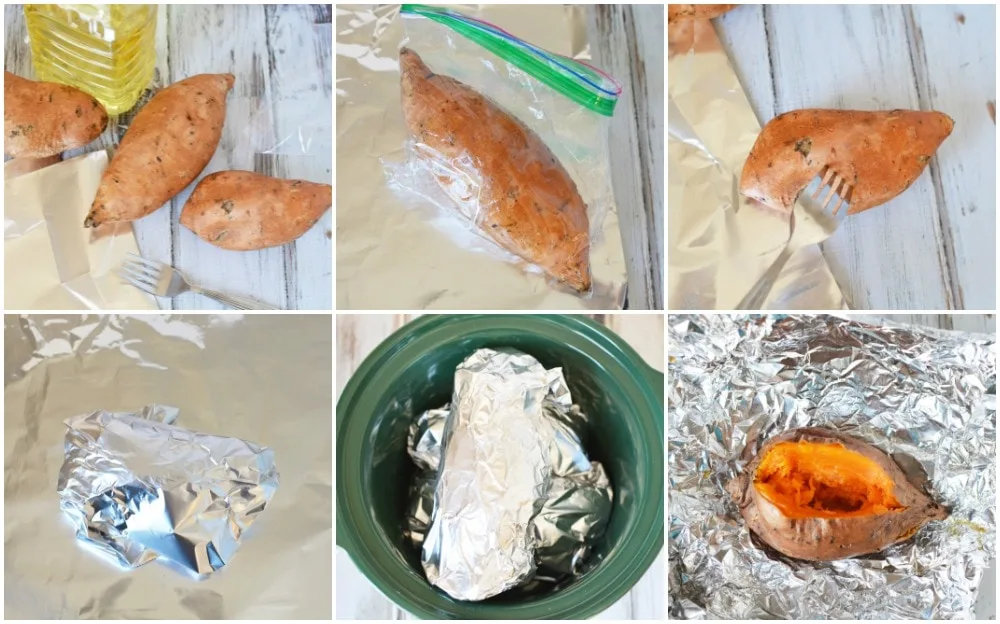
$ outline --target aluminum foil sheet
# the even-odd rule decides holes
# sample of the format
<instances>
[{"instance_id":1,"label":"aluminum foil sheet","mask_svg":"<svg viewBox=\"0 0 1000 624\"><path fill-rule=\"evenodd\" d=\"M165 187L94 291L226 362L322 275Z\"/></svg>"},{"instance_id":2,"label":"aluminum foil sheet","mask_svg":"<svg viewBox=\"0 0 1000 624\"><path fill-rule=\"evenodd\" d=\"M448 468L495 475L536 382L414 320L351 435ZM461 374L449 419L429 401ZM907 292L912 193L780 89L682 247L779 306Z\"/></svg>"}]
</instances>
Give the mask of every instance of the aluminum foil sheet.
<instances>
[{"instance_id":1,"label":"aluminum foil sheet","mask_svg":"<svg viewBox=\"0 0 1000 624\"><path fill-rule=\"evenodd\" d=\"M870 619L874 620L974 618L973 608L984 571L996 558L996 337L886 325L871 325L831 316L671 316L669 320L668 428L670 615L677 619ZM742 469L765 440L777 433L802 426L826 426L866 440L892 455L909 476L926 472L928 493L952 512L947 520L926 525L914 538L872 555L825 563L800 561L779 555L753 538L723 486Z\"/></svg>"},{"instance_id":2,"label":"aluminum foil sheet","mask_svg":"<svg viewBox=\"0 0 1000 624\"><path fill-rule=\"evenodd\" d=\"M527 583L554 582L583 571L590 543L602 535L611 511L613 491L601 464L588 460L578 433L587 418L573 403L560 369L545 370L533 357L517 352L479 349L457 369L453 405L421 413L411 424L408 449L415 463L423 470L414 481L406 531L416 547L422 548L424 567L430 582L458 599L478 601Z\"/></svg>"},{"instance_id":3,"label":"aluminum foil sheet","mask_svg":"<svg viewBox=\"0 0 1000 624\"><path fill-rule=\"evenodd\" d=\"M137 414L117 413L101 410L68 418L64 462L59 475L58 490L63 510L76 527L78 538L92 545L128 569L159 559L197 578L204 578L228 564L238 549L243 534L264 511L277 489L279 477L271 450L240 439L194 432L171 424L176 418L177 411L149 406Z\"/></svg>"},{"instance_id":4,"label":"aluminum foil sheet","mask_svg":"<svg viewBox=\"0 0 1000 624\"><path fill-rule=\"evenodd\" d=\"M397 5L337 5L337 180L337 309L617 309L623 305L627 278L619 222L611 186L607 158L588 137L597 137L603 122L590 113L565 114L566 107L555 107L547 88L517 70L501 66L459 36L445 37L443 29L419 40L411 23L405 27ZM387 175L387 171L405 172L407 132L402 113L398 51L403 42L415 49L434 70L466 81L515 113L541 135L571 174L592 212L590 259L595 285L586 297L555 285L540 272L531 272L473 232L457 218L450 217L434 204L455 204L439 189L425 189L411 181L423 175ZM557 5L472 6L461 6L461 13L488 21L545 50L582 60L590 59L584 7ZM521 88L497 87L497 75L507 76Z\"/></svg>"},{"instance_id":5,"label":"aluminum foil sheet","mask_svg":"<svg viewBox=\"0 0 1000 624\"><path fill-rule=\"evenodd\" d=\"M11 619L332 619L332 338L331 317L318 315L154 315L5 316L4 495L5 618ZM169 555L190 567L216 564L206 543L211 541L225 566L200 580L158 561L128 570L76 537L76 526L60 508L59 483L66 450L67 416L89 414L73 424L78 443L109 451L106 475L126 484L104 499L95 499L94 522L107 521L107 537L118 512L128 517L130 530L159 499L170 509L174 534L206 546L199 562L194 548ZM187 461L178 476L166 461L173 452L187 459L199 453L205 462L199 488L214 479L246 479L245 506L219 512L216 524L186 525L181 515L224 493L202 489L200 498L175 490L156 500L133 476L156 474L160 488L173 478L187 478ZM263 442L279 460L281 487L262 514L252 508L266 484L267 455L259 455L256 469L250 465L252 451L242 440ZM164 554L170 545L129 530L130 559L141 563L151 550ZM140 436L152 439L169 430L172 440L155 455L132 453ZM132 413L155 402L176 407L177 421L171 424L171 410L149 410L145 421L112 418L109 413ZM100 484L66 479L68 494L101 490ZM169 531L155 523L166 516L153 514L149 527L168 538ZM240 536L239 552L229 561L232 545L225 532ZM89 474L87 461L63 475ZM228 511L253 526L231 525ZM226 464L209 466L224 453ZM206 520L210 510L189 516ZM110 425L98 436L99 421ZM105 545L113 541L91 534ZM125 463L111 461L111 452ZM108 504L99 515L95 506ZM188 506L177 507L188 496Z\"/></svg>"},{"instance_id":6,"label":"aluminum foil sheet","mask_svg":"<svg viewBox=\"0 0 1000 624\"><path fill-rule=\"evenodd\" d=\"M742 166L761 128L711 23L705 19L669 24L668 95L668 308L689 310L734 309L785 246L790 233L790 213L778 212L742 197L738 190ZM805 246L791 257L765 303L765 309L789 310L810 309L844 309L849 307L817 244Z\"/></svg>"}]
</instances>

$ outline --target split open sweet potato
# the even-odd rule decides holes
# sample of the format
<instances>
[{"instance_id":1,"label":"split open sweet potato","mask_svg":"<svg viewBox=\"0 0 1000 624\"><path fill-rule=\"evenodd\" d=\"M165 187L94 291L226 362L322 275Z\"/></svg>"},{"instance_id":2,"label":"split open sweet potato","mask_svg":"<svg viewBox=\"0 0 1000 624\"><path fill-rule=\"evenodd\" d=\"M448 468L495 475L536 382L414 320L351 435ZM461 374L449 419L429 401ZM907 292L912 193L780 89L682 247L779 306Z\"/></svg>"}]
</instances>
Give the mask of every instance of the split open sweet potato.
<instances>
[{"instance_id":1,"label":"split open sweet potato","mask_svg":"<svg viewBox=\"0 0 1000 624\"><path fill-rule=\"evenodd\" d=\"M911 483L893 459L879 449L858 439L824 428L803 428L787 432L769 440L743 472L728 484L727 490L737 504L750 530L771 547L788 556L812 561L828 561L876 552L912 536L927 522L947 518L948 512Z\"/></svg>"}]
</instances>

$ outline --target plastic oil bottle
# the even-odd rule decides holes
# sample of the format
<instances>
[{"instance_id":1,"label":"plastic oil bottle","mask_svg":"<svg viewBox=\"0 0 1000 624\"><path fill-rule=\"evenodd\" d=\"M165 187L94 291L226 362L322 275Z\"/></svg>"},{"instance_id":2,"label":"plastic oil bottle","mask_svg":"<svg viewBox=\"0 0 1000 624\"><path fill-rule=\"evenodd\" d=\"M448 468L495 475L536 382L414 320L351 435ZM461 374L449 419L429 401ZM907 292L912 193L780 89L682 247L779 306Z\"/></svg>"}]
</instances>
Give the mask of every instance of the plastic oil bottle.
<instances>
[{"instance_id":1,"label":"plastic oil bottle","mask_svg":"<svg viewBox=\"0 0 1000 624\"><path fill-rule=\"evenodd\" d=\"M98 99L110 114L121 114L131 109L151 80L156 63L155 37L157 5L26 4L24 9L37 79L70 85L81 89Z\"/></svg>"}]
</instances>

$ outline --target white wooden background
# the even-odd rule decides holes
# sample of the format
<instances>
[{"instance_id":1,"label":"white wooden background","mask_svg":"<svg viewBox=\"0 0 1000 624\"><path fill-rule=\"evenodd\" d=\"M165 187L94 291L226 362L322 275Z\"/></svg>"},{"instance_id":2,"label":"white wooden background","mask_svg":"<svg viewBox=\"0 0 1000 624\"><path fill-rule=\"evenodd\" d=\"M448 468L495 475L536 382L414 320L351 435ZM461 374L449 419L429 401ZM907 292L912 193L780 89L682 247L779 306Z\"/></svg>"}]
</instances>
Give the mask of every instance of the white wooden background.
<instances>
[{"instance_id":1,"label":"white wooden background","mask_svg":"<svg viewBox=\"0 0 1000 624\"><path fill-rule=\"evenodd\" d=\"M332 69L331 65L332 9L331 5L160 5L157 26L157 69L153 85L161 87L198 73L234 73L237 82L227 101L227 113L222 140L204 174L227 169L253 170L263 174L326 183L332 181ZM251 296L286 309L332 309L332 266L331 217L329 213L306 235L284 247L251 252L224 251L204 242L178 223L179 214L197 180L167 205L134 224L141 255L175 265L198 284L218 290ZM23 77L34 77L21 5L5 5L5 69ZM161 307L177 309L217 309L223 306L198 295L186 294L173 301L160 299ZM101 139L86 150L116 145L126 129L130 116L123 116L116 125L113 121ZM299 126L313 143L303 149L297 137ZM317 128L326 128L325 139L309 134ZM279 142L290 135L296 139L278 146Z\"/></svg>"},{"instance_id":2,"label":"white wooden background","mask_svg":"<svg viewBox=\"0 0 1000 624\"><path fill-rule=\"evenodd\" d=\"M391 333L414 317L407 315L343 315L337 315L336 359L337 391L338 397L351 376L368 354L372 351ZM344 551L338 547L336 556L335 595L337 619L395 620L400 619L417 619L396 606L379 592L357 569ZM606 620L665 619L664 598L666 587L665 571L666 553L662 550L647 572L627 595L596 618ZM625 340L651 365L659 370L664 370L664 320L662 315L591 315L609 327Z\"/></svg>"},{"instance_id":3,"label":"white wooden background","mask_svg":"<svg viewBox=\"0 0 1000 624\"><path fill-rule=\"evenodd\" d=\"M800 108L907 109L940 110L955 119L954 133L944 142L926 172L904 194L889 203L848 219L822 249L834 274L855 309L947 309L996 310L996 135L994 113L996 94L996 5L744 5L713 21L759 120L764 123L781 113Z\"/></svg>"},{"instance_id":4,"label":"white wooden background","mask_svg":"<svg viewBox=\"0 0 1000 624\"><path fill-rule=\"evenodd\" d=\"M665 172L664 139L664 104L665 82L664 47L664 5L605 4L588 7L588 33L593 63L619 80L624 88L610 127L611 173L627 265L629 286L627 307L634 309L664 309L664 176Z\"/></svg>"}]
</instances>

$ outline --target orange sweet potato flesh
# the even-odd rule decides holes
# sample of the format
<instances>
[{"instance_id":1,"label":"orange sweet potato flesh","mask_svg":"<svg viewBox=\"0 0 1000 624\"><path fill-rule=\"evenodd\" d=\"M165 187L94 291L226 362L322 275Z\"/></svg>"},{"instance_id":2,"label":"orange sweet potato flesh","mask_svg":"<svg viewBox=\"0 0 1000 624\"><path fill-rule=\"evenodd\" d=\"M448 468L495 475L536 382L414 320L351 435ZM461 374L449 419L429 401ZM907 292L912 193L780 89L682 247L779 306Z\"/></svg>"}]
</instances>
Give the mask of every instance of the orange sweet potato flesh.
<instances>
[{"instance_id":1,"label":"orange sweet potato flesh","mask_svg":"<svg viewBox=\"0 0 1000 624\"><path fill-rule=\"evenodd\" d=\"M888 474L874 461L839 444L801 441L797 443L785 442L775 445L762 460L755 473L754 488L790 519L856 517L898 510L902 507L893 495L894 485Z\"/></svg>"},{"instance_id":2,"label":"orange sweet potato flesh","mask_svg":"<svg viewBox=\"0 0 1000 624\"><path fill-rule=\"evenodd\" d=\"M223 249L246 251L284 245L298 238L308 231L332 205L332 186L299 180L280 179L245 171L224 171L207 176L197 185L185 205L180 217L180 223L195 233L203 240Z\"/></svg>"},{"instance_id":3,"label":"orange sweet potato flesh","mask_svg":"<svg viewBox=\"0 0 1000 624\"><path fill-rule=\"evenodd\" d=\"M195 180L212 158L220 141L226 112L226 99L236 80L232 74L203 74L194 76L173 84L159 92L141 109L132 122L103 176L90 211L84 223L85 227L97 227L106 223L130 221L141 218L155 211Z\"/></svg>"},{"instance_id":4,"label":"orange sweet potato flesh","mask_svg":"<svg viewBox=\"0 0 1000 624\"><path fill-rule=\"evenodd\" d=\"M770 121L760 133L744 165L740 185L740 193L775 209L790 210L800 191L828 166L854 187L849 197L849 214L855 214L882 204L902 193L921 175L936 150L952 131L955 122L941 112L899 110L876 112L843 110L803 109L783 114Z\"/></svg>"},{"instance_id":5,"label":"orange sweet potato flesh","mask_svg":"<svg viewBox=\"0 0 1000 624\"><path fill-rule=\"evenodd\" d=\"M477 227L497 244L579 291L587 291L591 287L589 224L586 206L569 174L541 138L518 119L467 85L452 78L433 73L415 52L404 48L400 53L402 101L405 121L414 140L445 171L449 168L462 170L438 176L438 182L447 192L459 178L479 180L476 198L452 198L460 202L478 202Z\"/></svg>"},{"instance_id":6,"label":"orange sweet potato flesh","mask_svg":"<svg viewBox=\"0 0 1000 624\"><path fill-rule=\"evenodd\" d=\"M95 98L76 88L56 83L32 81L5 71L4 76L4 153L12 157L45 158L86 145L100 136L107 126L108 118L105 110Z\"/></svg>"},{"instance_id":7,"label":"orange sweet potato flesh","mask_svg":"<svg viewBox=\"0 0 1000 624\"><path fill-rule=\"evenodd\" d=\"M910 537L929 521L947 518L948 512L910 482L892 458L877 448L859 439L826 428L802 428L790 431L768 440L747 467L727 485L727 490L737 505L749 529L768 545L787 556L811 561L828 561L877 552Z\"/></svg>"}]
</instances>

